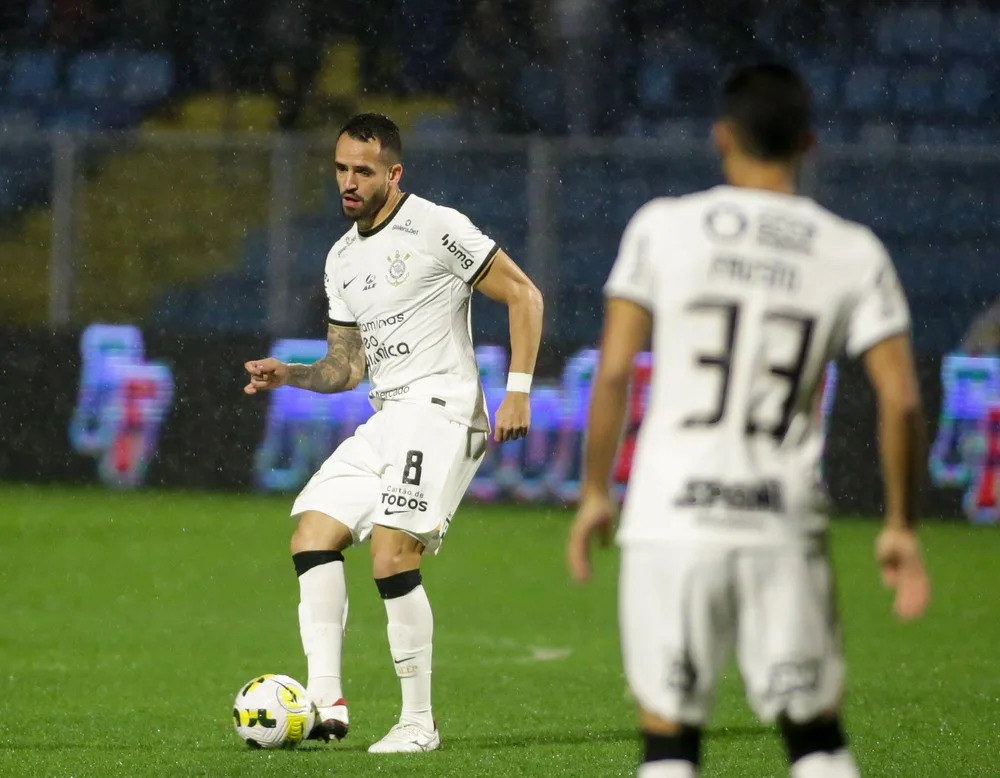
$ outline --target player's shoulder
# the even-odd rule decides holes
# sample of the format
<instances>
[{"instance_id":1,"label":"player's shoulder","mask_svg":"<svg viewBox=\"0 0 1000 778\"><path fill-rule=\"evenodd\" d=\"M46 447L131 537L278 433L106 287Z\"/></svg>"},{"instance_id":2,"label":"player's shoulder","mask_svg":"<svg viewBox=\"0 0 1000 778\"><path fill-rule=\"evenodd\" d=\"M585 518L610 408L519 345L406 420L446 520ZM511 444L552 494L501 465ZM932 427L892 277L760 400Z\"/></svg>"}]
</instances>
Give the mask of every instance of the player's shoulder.
<instances>
[{"instance_id":1,"label":"player's shoulder","mask_svg":"<svg viewBox=\"0 0 1000 778\"><path fill-rule=\"evenodd\" d=\"M458 221L468 221L468 217L460 211L452 207L437 203L415 195L410 195L414 215L430 225L446 225Z\"/></svg>"},{"instance_id":2,"label":"player's shoulder","mask_svg":"<svg viewBox=\"0 0 1000 778\"><path fill-rule=\"evenodd\" d=\"M654 198L643 205L635 212L629 221L628 229L632 231L640 231L660 225L678 211L680 202L683 198L662 196Z\"/></svg>"},{"instance_id":3,"label":"player's shoulder","mask_svg":"<svg viewBox=\"0 0 1000 778\"><path fill-rule=\"evenodd\" d=\"M888 256L887 249L881 240L869 226L842 216L814 202L810 201L822 229L820 234L821 240L820 250L835 256L841 261L854 261L863 266L883 263Z\"/></svg>"}]
</instances>

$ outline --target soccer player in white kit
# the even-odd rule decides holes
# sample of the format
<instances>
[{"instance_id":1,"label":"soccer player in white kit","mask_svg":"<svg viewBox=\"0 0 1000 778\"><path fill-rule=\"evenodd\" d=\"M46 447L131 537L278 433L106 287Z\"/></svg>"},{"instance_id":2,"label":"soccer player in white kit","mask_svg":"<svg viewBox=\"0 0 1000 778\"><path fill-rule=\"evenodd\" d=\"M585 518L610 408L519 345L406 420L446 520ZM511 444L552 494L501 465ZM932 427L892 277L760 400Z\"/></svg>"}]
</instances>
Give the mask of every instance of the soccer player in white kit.
<instances>
[{"instance_id":1,"label":"soccer player in white kit","mask_svg":"<svg viewBox=\"0 0 1000 778\"><path fill-rule=\"evenodd\" d=\"M402 148L398 128L385 116L364 113L349 121L338 136L335 157L343 214L355 224L332 248L326 260L325 287L329 302L328 354L314 365L284 364L272 358L245 363L250 376L247 393L288 385L324 393L347 391L357 386L368 369L374 415L336 449L295 499L291 514L298 520L290 545L300 585L299 627L308 665L308 690L319 712L313 739L343 738L348 728L348 712L341 681L341 651L347 608L343 552L349 545L370 540L375 583L386 607L391 658L402 687L402 710L398 723L368 751L376 753L422 752L437 749L441 742L431 707L432 611L419 574L422 554L437 552L462 497L483 458L490 425L472 342L470 300L474 288L509 307L511 354L506 396L495 415L494 439L500 442L526 436L530 423L529 391L542 331L542 296L529 279L494 241L482 234L463 214L400 190Z\"/></svg>"},{"instance_id":2,"label":"soccer player in white kit","mask_svg":"<svg viewBox=\"0 0 1000 778\"><path fill-rule=\"evenodd\" d=\"M593 387L580 504L567 549L572 576L583 581L590 575L589 541L609 539L614 517L607 486L622 426L632 362L651 337L654 373L617 535L622 554L619 587L620 632L626 676L639 708L645 752L638 774L644 778L690 778L698 773L701 731L708 719L720 668L734 647L750 704L763 721L778 721L795 778L848 778L859 775L839 720L844 669L819 474L823 427L816 409L824 366L842 353L862 359L877 397L887 516L875 550L885 584L895 589L895 612L904 620L922 615L930 595L914 528L916 490L924 464L923 422L910 339L908 306L887 251L869 229L839 218L794 190L800 162L813 143L809 89L795 72L781 65L760 65L741 70L726 82L714 135L728 184L688 196L653 200L637 212L627 227L609 281L600 361Z\"/></svg>"}]
</instances>

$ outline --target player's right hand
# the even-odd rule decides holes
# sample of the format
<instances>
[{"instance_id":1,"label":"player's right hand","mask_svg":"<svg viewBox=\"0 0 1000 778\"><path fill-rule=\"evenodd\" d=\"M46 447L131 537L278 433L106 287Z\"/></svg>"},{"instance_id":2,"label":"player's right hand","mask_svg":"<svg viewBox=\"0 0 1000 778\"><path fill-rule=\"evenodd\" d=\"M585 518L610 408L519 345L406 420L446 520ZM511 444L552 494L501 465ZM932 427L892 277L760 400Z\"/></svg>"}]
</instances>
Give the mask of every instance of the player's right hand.
<instances>
[{"instance_id":1,"label":"player's right hand","mask_svg":"<svg viewBox=\"0 0 1000 778\"><path fill-rule=\"evenodd\" d=\"M930 583L922 558L916 534L912 530L896 527L885 527L876 541L876 557L879 564L884 585L895 591L894 611L903 620L921 618L930 600Z\"/></svg>"},{"instance_id":2,"label":"player's right hand","mask_svg":"<svg viewBox=\"0 0 1000 778\"><path fill-rule=\"evenodd\" d=\"M249 395L255 394L259 391L272 390L285 384L288 372L288 365L272 357L260 360L253 360L245 363L245 368L250 376L249 382L244 388L244 392Z\"/></svg>"},{"instance_id":3,"label":"player's right hand","mask_svg":"<svg viewBox=\"0 0 1000 778\"><path fill-rule=\"evenodd\" d=\"M615 509L607 492L596 491L582 494L576 517L570 530L567 549L567 561L570 573L574 580L581 582L588 580L591 574L590 553L591 539L596 537L603 548L610 544L615 515Z\"/></svg>"}]
</instances>

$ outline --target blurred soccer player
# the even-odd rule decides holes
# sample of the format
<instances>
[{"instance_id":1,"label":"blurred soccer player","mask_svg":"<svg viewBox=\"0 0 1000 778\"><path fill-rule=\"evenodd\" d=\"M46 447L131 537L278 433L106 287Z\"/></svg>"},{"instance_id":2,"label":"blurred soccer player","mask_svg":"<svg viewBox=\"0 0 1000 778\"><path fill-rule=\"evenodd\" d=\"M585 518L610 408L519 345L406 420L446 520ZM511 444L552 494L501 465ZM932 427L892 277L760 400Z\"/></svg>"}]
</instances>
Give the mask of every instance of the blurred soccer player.
<instances>
[{"instance_id":1,"label":"blurred soccer player","mask_svg":"<svg viewBox=\"0 0 1000 778\"><path fill-rule=\"evenodd\" d=\"M589 545L593 538L608 541L614 519L607 486L622 425L629 377L635 355L652 339L654 372L648 412L642 425L617 538L622 550L618 608L626 676L640 708L645 751L640 777L689 778L698 772L701 734L711 710L718 673L734 646L749 700L761 720L778 722L795 778L847 778L858 775L840 720L844 665L818 473L822 449L822 424L814 410L825 364L843 352L862 359L877 397L887 516L875 550L885 584L895 590L895 611L903 620L921 616L929 600L929 586L915 534L916 497L924 460L923 421L911 347L908 306L887 251L869 229L839 218L794 191L800 162L813 143L810 94L801 77L783 66L761 65L742 70L725 83L714 138L728 184L685 197L654 200L638 211L624 232L620 252L606 286L607 304L601 355L591 401L581 501L568 544L568 564L578 581L590 576Z\"/></svg>"},{"instance_id":2,"label":"blurred soccer player","mask_svg":"<svg viewBox=\"0 0 1000 778\"><path fill-rule=\"evenodd\" d=\"M402 686L402 710L398 724L368 750L378 753L431 751L441 744L431 706L432 613L420 574L422 554L437 552L453 515L483 456L490 426L471 337L470 298L474 288L509 307L511 354L507 393L495 416L495 441L524 437L530 425L529 388L542 332L542 297L534 285L509 257L461 213L401 191L401 143L398 128L384 115L362 114L349 121L337 139L335 160L343 213L355 225L333 246L326 260L325 287L329 301L328 354L314 365L284 364L272 358L247 362L249 394L286 385L323 393L346 392L359 384L367 368L372 387L370 398L376 413L334 452L302 490L291 509L297 523L290 545L300 585L299 617L302 641L308 664L308 689L321 714L313 738L344 737L348 728L348 712L341 685L341 646L348 607L342 551L352 544L370 539L375 584L385 604L392 661Z\"/></svg>"}]
</instances>

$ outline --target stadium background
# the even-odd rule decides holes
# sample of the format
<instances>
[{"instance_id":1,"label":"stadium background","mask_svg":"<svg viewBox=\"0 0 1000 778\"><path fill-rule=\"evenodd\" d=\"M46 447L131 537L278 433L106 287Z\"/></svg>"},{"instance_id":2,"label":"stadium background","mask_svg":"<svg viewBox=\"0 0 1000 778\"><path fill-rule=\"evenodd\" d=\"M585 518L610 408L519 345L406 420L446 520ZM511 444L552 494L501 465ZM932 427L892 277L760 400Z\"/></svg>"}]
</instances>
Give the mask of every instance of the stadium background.
<instances>
[{"instance_id":1,"label":"stadium background","mask_svg":"<svg viewBox=\"0 0 1000 778\"><path fill-rule=\"evenodd\" d=\"M463 506L442 553L424 571L435 609L435 707L445 742L442 752L403 766L364 753L394 720L399 692L386 649L384 613L372 589L363 548L348 554L351 613L345 658L353 731L344 744L274 755L244 751L232 732L232 694L259 672L304 673L294 608L297 587L288 556L288 494L262 494L253 481L270 403L242 395L243 363L288 338L323 338L322 262L328 247L342 231L331 162L332 132L360 109L389 112L405 129L406 188L466 211L539 280L548 305L539 383L558 380L572 356L597 340L600 291L627 216L652 194L688 192L721 180L706 138L717 84L730 65L767 53L797 62L816 91L821 147L802 179L805 190L839 212L871 224L891 249L911 301L930 438L940 432L942 361L998 293L1000 6L996 3L806 3L787 1L409 0L273 0L4 0L0 5L0 474L0 776L283 775L560 776L633 775L639 752L616 645L614 554L599 558L590 588L569 585L562 561L569 510L560 504ZM880 507L872 398L856 365L840 363L825 471L839 517L832 530L850 668L846 726L867 776L996 776L1000 534L961 520L960 489L931 489L923 537L935 589L931 613L919 624L897 625L870 558ZM139 411L132 433L155 432L144 488L111 490L101 485L101 435L74 425L82 407L113 423L128 415L107 392L87 393L83 337L94 322L135 326L113 337L141 334L147 378L169 368L174 393L161 420ZM730 668L706 742L706 775L785 775L780 741L753 720ZM505 343L503 311L478 298L473 319L478 343ZM999 362L985 380L1000 393ZM982 464L982 445L963 447Z\"/></svg>"},{"instance_id":2,"label":"stadium background","mask_svg":"<svg viewBox=\"0 0 1000 778\"><path fill-rule=\"evenodd\" d=\"M145 478L151 485L248 488L266 408L239 396L242 361L270 350L275 339L323 337L322 261L342 229L332 168L332 131L354 111L383 110L402 124L407 148L404 187L465 211L529 271L546 295L546 328L538 375L557 380L569 356L598 341L602 286L627 217L652 195L690 192L720 182L719 169L707 140L717 83L729 67L757 56L775 56L798 63L815 91L821 149L803 175L803 189L840 214L871 224L893 253L913 308L915 339L932 428L940 405L940 358L958 346L963 332L998 293L997 203L1000 12L985 4L810 4L737 0L711 5L650 0L614 3L579 0L407 0L351 3L222 1L197 4L111 0L6 2L0 21L0 314L9 344L9 367L20 379L0 387L8 445L0 456L0 475L6 479L93 481L94 463L66 445L81 372L80 332L92 322L125 323L140 327L148 355L170 363L176 392ZM857 368L843 364L826 471L838 508L851 513L877 513L879 484L870 430L871 402ZM473 312L477 343L505 343L505 311L480 298ZM954 516L961 495L941 490L931 494L931 512Z\"/></svg>"}]
</instances>

